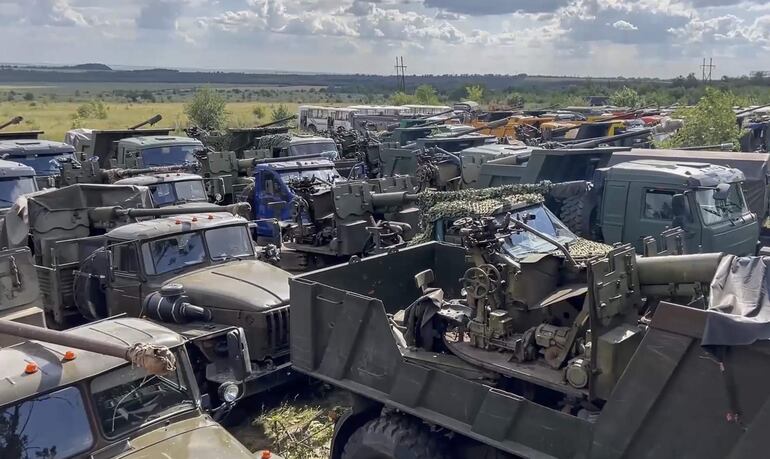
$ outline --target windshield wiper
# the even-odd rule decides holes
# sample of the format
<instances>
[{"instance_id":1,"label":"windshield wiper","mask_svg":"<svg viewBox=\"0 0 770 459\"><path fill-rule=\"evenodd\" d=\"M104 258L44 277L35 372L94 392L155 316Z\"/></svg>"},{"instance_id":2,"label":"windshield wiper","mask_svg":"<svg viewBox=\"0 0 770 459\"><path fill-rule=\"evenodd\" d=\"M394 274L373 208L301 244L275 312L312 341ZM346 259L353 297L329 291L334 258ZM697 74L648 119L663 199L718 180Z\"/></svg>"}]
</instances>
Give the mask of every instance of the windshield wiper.
<instances>
[{"instance_id":1,"label":"windshield wiper","mask_svg":"<svg viewBox=\"0 0 770 459\"><path fill-rule=\"evenodd\" d=\"M719 217L722 217L722 214L715 210L711 209L707 207L701 207L701 209L707 211L707 212Z\"/></svg>"}]
</instances>

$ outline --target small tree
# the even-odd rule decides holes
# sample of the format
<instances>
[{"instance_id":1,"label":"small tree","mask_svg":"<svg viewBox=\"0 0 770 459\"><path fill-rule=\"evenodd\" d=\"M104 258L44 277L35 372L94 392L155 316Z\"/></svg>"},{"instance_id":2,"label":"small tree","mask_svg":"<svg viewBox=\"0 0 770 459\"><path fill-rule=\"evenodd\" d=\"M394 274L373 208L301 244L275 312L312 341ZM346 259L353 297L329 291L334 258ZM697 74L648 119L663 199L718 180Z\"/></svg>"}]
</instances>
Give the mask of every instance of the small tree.
<instances>
[{"instance_id":1,"label":"small tree","mask_svg":"<svg viewBox=\"0 0 770 459\"><path fill-rule=\"evenodd\" d=\"M257 119L259 120L265 117L265 108L262 106L255 106L252 112Z\"/></svg>"},{"instance_id":2,"label":"small tree","mask_svg":"<svg viewBox=\"0 0 770 459\"><path fill-rule=\"evenodd\" d=\"M506 98L505 102L509 107L516 108L522 108L525 102L524 97L520 94L516 92L511 92Z\"/></svg>"},{"instance_id":3,"label":"small tree","mask_svg":"<svg viewBox=\"0 0 770 459\"><path fill-rule=\"evenodd\" d=\"M416 101L414 96L405 93L403 92L399 91L394 93L390 96L390 104L398 106L405 105L413 103Z\"/></svg>"},{"instance_id":4,"label":"small tree","mask_svg":"<svg viewBox=\"0 0 770 459\"><path fill-rule=\"evenodd\" d=\"M26 101L33 101L34 99L35 98L33 93L29 92L27 92L26 94L25 92L24 99Z\"/></svg>"},{"instance_id":5,"label":"small tree","mask_svg":"<svg viewBox=\"0 0 770 459\"><path fill-rule=\"evenodd\" d=\"M190 121L197 126L207 130L219 130L225 127L227 120L228 114L226 110L226 100L221 94L209 88L200 88L195 93L192 100L185 106L184 111Z\"/></svg>"},{"instance_id":6,"label":"small tree","mask_svg":"<svg viewBox=\"0 0 770 459\"><path fill-rule=\"evenodd\" d=\"M689 147L730 143L737 149L742 131L737 126L735 114L732 108L735 97L730 93L707 87L704 95L694 107L683 108L673 115L684 120L684 126L675 133L672 137L661 143L661 146L670 148Z\"/></svg>"},{"instance_id":7,"label":"small tree","mask_svg":"<svg viewBox=\"0 0 770 459\"><path fill-rule=\"evenodd\" d=\"M466 96L468 100L481 103L483 101L484 93L484 88L478 84L473 86L468 86L465 88Z\"/></svg>"},{"instance_id":8,"label":"small tree","mask_svg":"<svg viewBox=\"0 0 770 459\"><path fill-rule=\"evenodd\" d=\"M610 102L613 106L632 108L637 108L644 105L644 101L637 91L632 88L625 86L623 88L613 93L610 97Z\"/></svg>"},{"instance_id":9,"label":"small tree","mask_svg":"<svg viewBox=\"0 0 770 459\"><path fill-rule=\"evenodd\" d=\"M272 109L271 117L271 121L275 122L282 119L288 118L291 114L288 109L284 104L280 104Z\"/></svg>"},{"instance_id":10,"label":"small tree","mask_svg":"<svg viewBox=\"0 0 770 459\"><path fill-rule=\"evenodd\" d=\"M414 95L415 98L419 104L430 105L438 105L439 99L436 90L432 86L428 85L421 85L416 88Z\"/></svg>"}]
</instances>

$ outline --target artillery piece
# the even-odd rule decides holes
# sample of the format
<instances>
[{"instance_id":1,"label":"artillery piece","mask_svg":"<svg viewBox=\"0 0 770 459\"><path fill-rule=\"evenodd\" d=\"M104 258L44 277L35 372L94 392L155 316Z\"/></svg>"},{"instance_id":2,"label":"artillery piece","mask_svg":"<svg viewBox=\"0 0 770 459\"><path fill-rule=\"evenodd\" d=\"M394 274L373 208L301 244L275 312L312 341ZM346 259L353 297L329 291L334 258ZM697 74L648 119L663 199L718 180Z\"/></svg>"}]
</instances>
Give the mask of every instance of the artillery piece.
<instances>
[{"instance_id":1,"label":"artillery piece","mask_svg":"<svg viewBox=\"0 0 770 459\"><path fill-rule=\"evenodd\" d=\"M29 140L38 139L43 132L39 130L34 130L32 131L10 131L0 132L0 140L4 140L8 139L15 140ZM18 125L23 122L24 118L21 116L15 116L7 121L0 123L0 131L11 126Z\"/></svg>"},{"instance_id":2,"label":"artillery piece","mask_svg":"<svg viewBox=\"0 0 770 459\"><path fill-rule=\"evenodd\" d=\"M22 122L24 118L21 116L15 116L9 120L0 124L0 130L13 125L17 125L21 123Z\"/></svg>"}]
</instances>

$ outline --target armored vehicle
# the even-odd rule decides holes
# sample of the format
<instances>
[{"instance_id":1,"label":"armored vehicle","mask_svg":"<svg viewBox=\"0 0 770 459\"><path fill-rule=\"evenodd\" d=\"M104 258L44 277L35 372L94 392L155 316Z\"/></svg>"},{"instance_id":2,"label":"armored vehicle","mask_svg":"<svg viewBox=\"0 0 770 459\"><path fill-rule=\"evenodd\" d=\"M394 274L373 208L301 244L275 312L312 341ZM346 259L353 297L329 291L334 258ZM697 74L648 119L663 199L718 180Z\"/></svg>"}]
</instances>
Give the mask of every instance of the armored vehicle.
<instances>
[{"instance_id":1,"label":"armored vehicle","mask_svg":"<svg viewBox=\"0 0 770 459\"><path fill-rule=\"evenodd\" d=\"M5 213L15 202L17 198L25 194L33 192L37 190L37 183L35 179L35 169L20 163L4 160L0 160L0 213Z\"/></svg>"},{"instance_id":2,"label":"armored vehicle","mask_svg":"<svg viewBox=\"0 0 770 459\"><path fill-rule=\"evenodd\" d=\"M128 185L145 186L150 190L154 207L159 208L170 206L204 204L208 202L208 197L205 184L201 176L193 174L177 172L169 172L135 176L118 180L114 184L119 185Z\"/></svg>"},{"instance_id":3,"label":"armored vehicle","mask_svg":"<svg viewBox=\"0 0 770 459\"><path fill-rule=\"evenodd\" d=\"M63 332L56 332L36 327L19 327L7 322L0 323L0 339L17 339L24 336L28 340L0 349L2 384L0 390L0 458L52 457L130 458L164 457L184 459L196 457L254 458L252 454L205 412L213 409L214 418L220 417L239 396L238 385L229 382L220 388L225 401L220 407L212 407L210 398L197 385L184 337L167 328L145 320L130 318L116 318L90 324Z\"/></svg>"},{"instance_id":4,"label":"armored vehicle","mask_svg":"<svg viewBox=\"0 0 770 459\"><path fill-rule=\"evenodd\" d=\"M29 139L20 139L18 140L0 140L0 158L5 160L18 162L31 167L35 170L36 180L40 189L57 186L55 178L60 174L61 162L74 160L74 148L69 144L45 140Z\"/></svg>"},{"instance_id":5,"label":"armored vehicle","mask_svg":"<svg viewBox=\"0 0 770 459\"><path fill-rule=\"evenodd\" d=\"M401 458L406 444L415 458L525 457L530 458L763 457L766 446L766 393L762 383L770 373L765 334L750 330L766 319L749 319L756 313L731 302L748 277L764 283L764 272L750 269L756 263L718 254L636 256L631 246L608 247L598 252L577 254L574 247L535 228L540 216L515 210L500 216L456 222L464 247L429 243L294 277L290 282L292 363L297 370L354 393L354 409L337 422L331 458ZM746 299L750 305L763 304L759 294Z\"/></svg>"}]
</instances>

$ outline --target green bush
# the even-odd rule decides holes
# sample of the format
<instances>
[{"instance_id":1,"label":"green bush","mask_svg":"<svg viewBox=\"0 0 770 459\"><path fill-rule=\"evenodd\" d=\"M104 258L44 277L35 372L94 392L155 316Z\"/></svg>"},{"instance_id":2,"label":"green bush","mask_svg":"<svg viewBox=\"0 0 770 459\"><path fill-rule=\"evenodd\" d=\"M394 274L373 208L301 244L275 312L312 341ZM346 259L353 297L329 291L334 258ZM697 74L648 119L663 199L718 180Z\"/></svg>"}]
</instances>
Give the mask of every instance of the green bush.
<instances>
[{"instance_id":1,"label":"green bush","mask_svg":"<svg viewBox=\"0 0 770 459\"><path fill-rule=\"evenodd\" d=\"M191 101L185 105L184 111L190 121L197 126L207 130L222 130L226 125L228 116L225 97L218 92L208 88L200 88L195 93Z\"/></svg>"},{"instance_id":2,"label":"green bush","mask_svg":"<svg viewBox=\"0 0 770 459\"><path fill-rule=\"evenodd\" d=\"M741 132L737 124L735 114L732 108L736 100L732 93L718 90L713 88L707 87L704 95L694 107L683 108L674 113L673 117L683 119L685 125L668 139L660 143L661 147L668 148L691 147L731 143L737 151Z\"/></svg>"}]
</instances>

